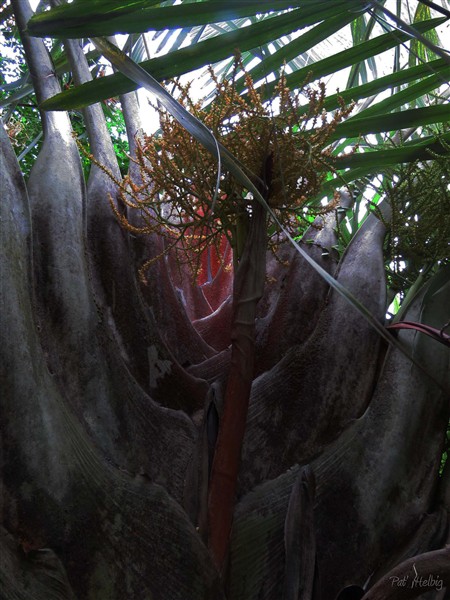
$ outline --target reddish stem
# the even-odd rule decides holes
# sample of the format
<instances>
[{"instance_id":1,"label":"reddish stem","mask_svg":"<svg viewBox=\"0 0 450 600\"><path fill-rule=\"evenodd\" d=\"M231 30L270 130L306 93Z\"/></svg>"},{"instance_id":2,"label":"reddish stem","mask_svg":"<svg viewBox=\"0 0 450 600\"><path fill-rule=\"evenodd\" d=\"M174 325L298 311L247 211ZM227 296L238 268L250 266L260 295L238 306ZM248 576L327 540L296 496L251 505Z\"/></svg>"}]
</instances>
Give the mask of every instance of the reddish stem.
<instances>
[{"instance_id":1,"label":"reddish stem","mask_svg":"<svg viewBox=\"0 0 450 600\"><path fill-rule=\"evenodd\" d=\"M256 306L263 293L266 267L266 226L265 209L257 202L253 207L247 237L242 255L235 273L233 296L232 351L230 370L224 400L224 405L212 467L208 506L209 546L218 567L222 569L227 553L234 509L236 488L240 463L241 451L245 430L251 387L254 375L255 329Z\"/></svg>"}]
</instances>

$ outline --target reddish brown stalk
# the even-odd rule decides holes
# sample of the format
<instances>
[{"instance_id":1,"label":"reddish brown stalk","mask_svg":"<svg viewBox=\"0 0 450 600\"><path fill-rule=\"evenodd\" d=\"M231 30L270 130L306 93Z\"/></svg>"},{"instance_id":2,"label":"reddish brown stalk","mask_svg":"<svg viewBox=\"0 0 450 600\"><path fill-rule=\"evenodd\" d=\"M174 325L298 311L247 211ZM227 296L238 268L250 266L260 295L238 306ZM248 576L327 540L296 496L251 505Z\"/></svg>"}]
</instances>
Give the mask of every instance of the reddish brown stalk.
<instances>
[{"instance_id":1,"label":"reddish brown stalk","mask_svg":"<svg viewBox=\"0 0 450 600\"><path fill-rule=\"evenodd\" d=\"M235 501L236 486L240 463L241 451L245 430L249 399L254 373L255 319L257 304L262 295L265 281L267 235L265 209L257 202L252 209L247 237L242 255L235 273L233 299L232 350L230 370L224 400L224 405L212 468L210 485L208 509L209 543L210 549L218 567L222 569L227 553Z\"/></svg>"},{"instance_id":2,"label":"reddish brown stalk","mask_svg":"<svg viewBox=\"0 0 450 600\"><path fill-rule=\"evenodd\" d=\"M440 329L438 329L422 323L418 323L406 321L404 321L397 323L393 324L386 327L388 329L409 329L418 331L425 334L442 343L445 345L450 346L450 335L446 334L443 330L449 325L445 325Z\"/></svg>"}]
</instances>

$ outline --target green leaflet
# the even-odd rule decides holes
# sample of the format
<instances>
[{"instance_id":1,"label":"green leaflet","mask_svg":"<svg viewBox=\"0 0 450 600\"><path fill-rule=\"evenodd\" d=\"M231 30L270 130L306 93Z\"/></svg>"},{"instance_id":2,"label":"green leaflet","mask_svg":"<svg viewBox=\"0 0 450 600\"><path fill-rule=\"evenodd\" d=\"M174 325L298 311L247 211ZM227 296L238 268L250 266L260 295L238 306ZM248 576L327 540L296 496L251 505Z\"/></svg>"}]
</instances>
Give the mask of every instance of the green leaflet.
<instances>
[{"instance_id":1,"label":"green leaflet","mask_svg":"<svg viewBox=\"0 0 450 600\"><path fill-rule=\"evenodd\" d=\"M439 136L439 140L434 136L428 136L419 140L408 142L396 148L382 149L355 154L347 156L337 157L334 164L335 168L339 170L349 168L354 169L359 168L359 173L346 172L345 177L346 181L352 181L358 177L362 177L376 171L378 172L384 167L400 163L412 162L416 160L430 160L434 154L447 155L450 153L449 149L439 141L441 140L446 144L450 143L450 131Z\"/></svg>"},{"instance_id":2,"label":"green leaflet","mask_svg":"<svg viewBox=\"0 0 450 600\"><path fill-rule=\"evenodd\" d=\"M130 1L93 3L77 2L55 8L50 11L34 16L29 23L29 30L32 35L70 38L92 37L112 35L119 33L137 33L153 30L175 29L182 27L190 27L252 16L261 12L261 3L257 0L242 0L238 2L225 2L218 0L212 0L196 3L181 4L176 6L158 7L159 2L152 0L148 2L143 0L137 1ZM278 0L264 7L264 12L271 10L277 11L296 8L301 4L299 0Z\"/></svg>"},{"instance_id":3,"label":"green leaflet","mask_svg":"<svg viewBox=\"0 0 450 600\"><path fill-rule=\"evenodd\" d=\"M379 114L365 117L363 113L338 125L332 139L338 139L346 137L350 138L352 137L356 138L363 135L389 131L396 131L413 127L417 127L429 124L450 122L450 104L439 104L422 108L416 108L390 114Z\"/></svg>"}]
</instances>

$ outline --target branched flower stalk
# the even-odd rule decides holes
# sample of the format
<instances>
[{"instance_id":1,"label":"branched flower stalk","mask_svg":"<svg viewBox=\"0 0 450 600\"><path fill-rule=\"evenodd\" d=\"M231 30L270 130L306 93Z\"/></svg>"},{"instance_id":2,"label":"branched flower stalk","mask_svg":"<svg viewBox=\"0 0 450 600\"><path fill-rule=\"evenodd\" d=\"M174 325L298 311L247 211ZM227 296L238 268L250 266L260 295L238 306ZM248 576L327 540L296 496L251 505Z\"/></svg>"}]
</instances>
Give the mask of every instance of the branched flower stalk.
<instances>
[{"instance_id":1,"label":"branched flower stalk","mask_svg":"<svg viewBox=\"0 0 450 600\"><path fill-rule=\"evenodd\" d=\"M450 173L450 161L447 157L437 156L432 162L422 163L412 163L401 168L398 173L398 181L393 185L385 184L386 197L392 208L392 222L388 242L392 259L392 277L399 274L411 284L426 266L449 263L450 257L450 195L448 185Z\"/></svg>"},{"instance_id":2,"label":"branched flower stalk","mask_svg":"<svg viewBox=\"0 0 450 600\"><path fill-rule=\"evenodd\" d=\"M264 103L249 74L245 74L246 94L240 95L236 90L235 80L238 70L244 70L238 58L232 77L221 81L210 71L216 87L215 99L205 108L202 101L194 102L191 98L190 85L175 84L179 92L179 102L207 126L215 136L241 163L256 185L263 191L268 203L284 226L295 233L304 214L302 209L308 205L308 216L334 211L339 198L338 194L325 206L313 205L328 171L333 171L333 159L328 141L339 123L351 112L353 105L345 106L343 102L329 120L324 110L325 86L321 82L316 90L305 83L301 90L291 94L283 72L270 101ZM220 260L220 244L224 235L233 247L234 267L238 264L246 238L252 197L229 172L222 172L217 190L217 160L170 115L157 107L160 119L160 132L137 140L137 153L134 159L139 168L140 180L135 182L127 176L119 185L118 203L110 197L111 205L120 224L134 234L157 234L166 239L166 249L171 248L179 263L189 263L195 280L201 269L201 257L207 247L213 245ZM282 238L274 226L267 245L275 252ZM309 111L299 117L300 99L303 95L309 99ZM159 257L152 257L140 269L141 280L145 281L145 273L151 263ZM129 219L130 211L138 211L141 217L138 227L135 219Z\"/></svg>"},{"instance_id":3,"label":"branched flower stalk","mask_svg":"<svg viewBox=\"0 0 450 600\"><path fill-rule=\"evenodd\" d=\"M394 171L386 170L381 181L376 187L377 192L382 191L392 210L392 215L389 223L385 222L388 233L385 250L387 277L392 295L402 294L402 305L394 320L399 319L410 303L406 300L413 298L416 291L437 269L450 262L450 197L448 184L450 173L450 159L444 155L430 155L431 161L420 161L401 166ZM384 221L381 213L375 205L373 211ZM448 145L441 139L439 139L445 149Z\"/></svg>"}]
</instances>

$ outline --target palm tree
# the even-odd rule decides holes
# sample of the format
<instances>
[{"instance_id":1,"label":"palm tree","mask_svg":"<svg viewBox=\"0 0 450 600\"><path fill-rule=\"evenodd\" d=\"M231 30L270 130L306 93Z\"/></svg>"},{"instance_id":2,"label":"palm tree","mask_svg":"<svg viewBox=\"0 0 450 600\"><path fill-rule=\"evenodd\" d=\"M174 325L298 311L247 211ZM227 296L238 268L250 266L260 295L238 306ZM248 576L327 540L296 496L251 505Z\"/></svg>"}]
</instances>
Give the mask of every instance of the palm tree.
<instances>
[{"instance_id":1,"label":"palm tree","mask_svg":"<svg viewBox=\"0 0 450 600\"><path fill-rule=\"evenodd\" d=\"M415 597L426 591L441 599L449 582L449 466L441 464L449 418L447 309L449 293L448 240L447 186L449 134L445 87L450 69L448 55L440 49L436 28L449 18L446 7L436 2L414 2L412 15L390 12L386 2L272 2L261 16L261 3L208 1L189 3L78 1L34 16L25 0L12 0L13 13L19 29L37 102L42 108L43 143L26 183L5 130L1 128L2 216L2 528L0 578L5 598L153 598L306 599ZM265 247L248 242L266 226L267 195L245 168L147 74L161 81L220 60L225 73L237 48L254 81L267 80L264 93L272 94L271 76L285 63L289 88L300 87L308 73L311 82L349 66L348 83L340 94L345 102L358 101L354 114L335 128L333 170L326 165L321 193L308 199L306 221L320 199L342 187L340 211L321 216L303 233L302 241L283 244L276 258L267 254L266 283L258 294L249 275L266 263ZM212 312L205 291L177 272L170 257L152 262L143 286L136 276L143 259L164 254L164 239L154 231L150 237L135 239L120 227L106 198L117 195L121 174L99 102L119 94L132 154L136 151L140 126L134 91L138 84L148 87L254 196L247 240L237 262L233 295ZM152 28L169 32L184 26L178 37L192 43L141 63L143 70L99 37L128 32L128 47L137 59L144 46L140 33ZM81 108L94 161L86 183L67 111ZM82 45L72 39L90 37L120 71L92 81ZM348 48L321 59L320 51L349 25L352 38ZM386 330L387 290L402 304L391 326L401 327L396 338ZM376 56L392 48L393 69L379 77ZM29 34L71 38L53 45L54 65L43 42ZM60 93L58 72L71 71L78 86ZM331 112L339 107L338 95L327 96L323 107ZM230 283L221 269L209 288ZM370 214L359 209L372 188ZM357 142L360 150L348 156L338 153ZM223 480L232 481L222 506ZM235 350L245 337L247 345L239 359ZM131 175L138 179L137 163L130 162ZM246 302L243 327L239 306ZM239 369L246 364L244 385Z\"/></svg>"}]
</instances>

